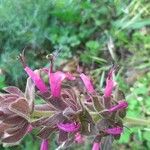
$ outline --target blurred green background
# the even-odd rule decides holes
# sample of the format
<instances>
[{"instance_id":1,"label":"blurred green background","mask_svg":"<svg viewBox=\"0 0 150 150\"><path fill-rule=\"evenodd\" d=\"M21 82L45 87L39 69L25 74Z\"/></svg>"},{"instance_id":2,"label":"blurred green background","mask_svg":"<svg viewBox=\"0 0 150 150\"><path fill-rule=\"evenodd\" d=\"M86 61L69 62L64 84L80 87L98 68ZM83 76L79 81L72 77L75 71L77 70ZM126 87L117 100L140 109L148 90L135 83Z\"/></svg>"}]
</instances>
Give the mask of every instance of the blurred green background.
<instances>
[{"instance_id":1,"label":"blurred green background","mask_svg":"<svg viewBox=\"0 0 150 150\"><path fill-rule=\"evenodd\" d=\"M75 0L0 0L0 88L9 85L14 85L18 86L22 89L24 89L26 76L20 64L17 59L17 57L22 50L25 49L28 63L33 69L48 66L48 62L45 58L46 54L59 52L56 61L56 67L73 71L76 67L76 63L79 63L93 78L97 88L102 89L104 86L104 82L108 69L114 64L120 65L120 70L116 77L121 89L125 92L126 98L129 104L127 115L128 118L137 119L137 123L127 120L125 122L125 131L119 140L114 143L114 150L150 150L150 124L147 123L150 118L150 37L149 35L150 31L150 4L148 0ZM39 140L33 135L29 135L22 141L21 145L10 148L4 148L0 147L0 149L11 150L37 150L39 146ZM91 149L91 145L87 142L84 147L80 145L73 149L86 150ZM56 148L55 140L51 140L51 150Z\"/></svg>"}]
</instances>

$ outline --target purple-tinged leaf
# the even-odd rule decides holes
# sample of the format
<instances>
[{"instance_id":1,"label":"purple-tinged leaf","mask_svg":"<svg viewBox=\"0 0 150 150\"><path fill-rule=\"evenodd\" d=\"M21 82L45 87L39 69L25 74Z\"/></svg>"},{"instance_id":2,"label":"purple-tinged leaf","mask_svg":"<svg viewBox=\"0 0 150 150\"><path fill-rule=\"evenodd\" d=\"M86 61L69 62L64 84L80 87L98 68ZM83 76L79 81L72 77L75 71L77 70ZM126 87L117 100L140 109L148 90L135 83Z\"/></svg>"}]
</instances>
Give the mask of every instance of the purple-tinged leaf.
<instances>
[{"instance_id":1,"label":"purple-tinged leaf","mask_svg":"<svg viewBox=\"0 0 150 150\"><path fill-rule=\"evenodd\" d=\"M38 93L41 98L42 96L43 100L44 100L48 103L54 107L59 110L64 110L67 106L66 105L60 98L54 97L51 96L50 92L45 92L47 93Z\"/></svg>"},{"instance_id":2,"label":"purple-tinged leaf","mask_svg":"<svg viewBox=\"0 0 150 150\"><path fill-rule=\"evenodd\" d=\"M49 104L39 104L34 106L35 111L56 111L57 109L56 108Z\"/></svg>"},{"instance_id":3,"label":"purple-tinged leaf","mask_svg":"<svg viewBox=\"0 0 150 150\"><path fill-rule=\"evenodd\" d=\"M62 114L63 113L57 113L59 114L55 114L47 119L44 123L45 126L50 126L51 127L55 126L61 122L65 121L63 120L66 119Z\"/></svg>"},{"instance_id":4,"label":"purple-tinged leaf","mask_svg":"<svg viewBox=\"0 0 150 150\"><path fill-rule=\"evenodd\" d=\"M32 122L31 125L35 128L42 126L44 126L44 124L49 117L43 117L39 119Z\"/></svg>"},{"instance_id":5,"label":"purple-tinged leaf","mask_svg":"<svg viewBox=\"0 0 150 150\"><path fill-rule=\"evenodd\" d=\"M10 125L8 124L6 124L2 122L0 124L0 133L4 132L4 131L10 127Z\"/></svg>"},{"instance_id":6,"label":"purple-tinged leaf","mask_svg":"<svg viewBox=\"0 0 150 150\"><path fill-rule=\"evenodd\" d=\"M24 97L24 95L22 91L16 87L14 86L8 86L10 87L6 87L2 89L5 90L7 92L11 94L15 94L19 96L20 97Z\"/></svg>"},{"instance_id":7,"label":"purple-tinged leaf","mask_svg":"<svg viewBox=\"0 0 150 150\"><path fill-rule=\"evenodd\" d=\"M30 112L29 105L26 99L20 98L18 99L16 99L18 100L13 103L11 103L11 105L9 107L10 110L15 113L22 117L23 117L28 120L29 118Z\"/></svg>"},{"instance_id":8,"label":"purple-tinged leaf","mask_svg":"<svg viewBox=\"0 0 150 150\"><path fill-rule=\"evenodd\" d=\"M0 102L0 107L4 109L4 108L8 108L9 107L11 103L15 102L17 99L13 97L9 97L7 98L3 101Z\"/></svg>"},{"instance_id":9,"label":"purple-tinged leaf","mask_svg":"<svg viewBox=\"0 0 150 150\"><path fill-rule=\"evenodd\" d=\"M19 96L15 94L0 94L0 96L4 99L11 98L15 98L15 99L19 98Z\"/></svg>"},{"instance_id":10,"label":"purple-tinged leaf","mask_svg":"<svg viewBox=\"0 0 150 150\"><path fill-rule=\"evenodd\" d=\"M0 102L4 100L4 97L0 96Z\"/></svg>"},{"instance_id":11,"label":"purple-tinged leaf","mask_svg":"<svg viewBox=\"0 0 150 150\"><path fill-rule=\"evenodd\" d=\"M15 124L13 125L18 124L19 124L23 122L24 121L26 120L20 116L16 115L12 115L10 116L9 116L5 119L3 121L4 123L9 124Z\"/></svg>"},{"instance_id":12,"label":"purple-tinged leaf","mask_svg":"<svg viewBox=\"0 0 150 150\"><path fill-rule=\"evenodd\" d=\"M97 131L102 131L106 128L110 128L108 127L113 123L109 121L111 120L105 119L100 119L102 120L98 121L96 125Z\"/></svg>"},{"instance_id":13,"label":"purple-tinged leaf","mask_svg":"<svg viewBox=\"0 0 150 150\"><path fill-rule=\"evenodd\" d=\"M5 130L5 134L6 133L11 135L16 133L16 131L17 133L19 129L20 131L21 126L12 126L14 127L10 126L9 128ZM24 125L24 124L23 123L23 125Z\"/></svg>"},{"instance_id":14,"label":"purple-tinged leaf","mask_svg":"<svg viewBox=\"0 0 150 150\"><path fill-rule=\"evenodd\" d=\"M39 132L37 136L41 138L42 139L48 139L52 133L56 131L56 128L49 127L45 127L43 128L39 131Z\"/></svg>"},{"instance_id":15,"label":"purple-tinged leaf","mask_svg":"<svg viewBox=\"0 0 150 150\"><path fill-rule=\"evenodd\" d=\"M59 133L58 142L59 143L65 142L68 138L68 132L61 130L60 129L58 135Z\"/></svg>"},{"instance_id":16,"label":"purple-tinged leaf","mask_svg":"<svg viewBox=\"0 0 150 150\"><path fill-rule=\"evenodd\" d=\"M93 120L91 116L88 111L84 109L79 115L79 117L81 125L81 134L86 135L93 135L94 134L95 136L95 125Z\"/></svg>"},{"instance_id":17,"label":"purple-tinged leaf","mask_svg":"<svg viewBox=\"0 0 150 150\"><path fill-rule=\"evenodd\" d=\"M104 108L104 106L102 104L102 99L101 99L97 96L93 96L93 99L92 99L95 110L99 112L103 110Z\"/></svg>"},{"instance_id":18,"label":"purple-tinged leaf","mask_svg":"<svg viewBox=\"0 0 150 150\"><path fill-rule=\"evenodd\" d=\"M76 113L71 107L67 107L63 112L63 115L69 119L70 118L75 116L76 114Z\"/></svg>"},{"instance_id":19,"label":"purple-tinged leaf","mask_svg":"<svg viewBox=\"0 0 150 150\"><path fill-rule=\"evenodd\" d=\"M19 141L24 137L27 132L28 127L28 123L25 123L23 127L18 130L15 134L11 135L6 135L5 137L5 133L3 139L2 137L2 142L5 143L14 143Z\"/></svg>"}]
</instances>

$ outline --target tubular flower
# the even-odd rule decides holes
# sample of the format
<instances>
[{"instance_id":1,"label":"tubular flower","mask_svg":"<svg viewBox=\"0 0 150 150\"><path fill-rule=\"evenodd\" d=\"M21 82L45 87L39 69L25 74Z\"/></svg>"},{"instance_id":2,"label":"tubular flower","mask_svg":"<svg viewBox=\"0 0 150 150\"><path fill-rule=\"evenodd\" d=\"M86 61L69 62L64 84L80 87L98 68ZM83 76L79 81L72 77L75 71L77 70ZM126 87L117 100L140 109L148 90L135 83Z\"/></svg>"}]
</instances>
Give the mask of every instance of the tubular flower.
<instances>
[{"instance_id":1,"label":"tubular flower","mask_svg":"<svg viewBox=\"0 0 150 150\"><path fill-rule=\"evenodd\" d=\"M102 144L98 142L94 142L93 145L92 150L101 150L101 146L99 145Z\"/></svg>"},{"instance_id":2,"label":"tubular flower","mask_svg":"<svg viewBox=\"0 0 150 150\"><path fill-rule=\"evenodd\" d=\"M108 134L115 135L119 135L123 132L123 128L118 126L119 127L109 128L104 131Z\"/></svg>"},{"instance_id":3,"label":"tubular flower","mask_svg":"<svg viewBox=\"0 0 150 150\"><path fill-rule=\"evenodd\" d=\"M79 130L80 128L80 124L78 123L60 123L56 125L58 126L58 128L66 132L75 132Z\"/></svg>"},{"instance_id":4,"label":"tubular flower","mask_svg":"<svg viewBox=\"0 0 150 150\"><path fill-rule=\"evenodd\" d=\"M115 111L124 109L128 107L128 103L125 101L119 101L117 105L112 107L108 109L108 112L114 112Z\"/></svg>"},{"instance_id":5,"label":"tubular flower","mask_svg":"<svg viewBox=\"0 0 150 150\"><path fill-rule=\"evenodd\" d=\"M61 93L61 89L62 83L64 79L73 80L75 80L75 76L74 78L68 71L68 73L60 72L62 71L53 72L53 58L51 58L50 61L51 61L51 65L49 71L49 82L52 96L55 97L60 97Z\"/></svg>"},{"instance_id":6,"label":"tubular flower","mask_svg":"<svg viewBox=\"0 0 150 150\"><path fill-rule=\"evenodd\" d=\"M80 77L82 80L85 86L88 93L92 94L95 90L94 90L92 82L89 77L88 78L85 74L81 73L80 76Z\"/></svg>"},{"instance_id":7,"label":"tubular flower","mask_svg":"<svg viewBox=\"0 0 150 150\"><path fill-rule=\"evenodd\" d=\"M48 150L49 148L48 144L49 146L48 141L47 139L43 139L41 145L40 150Z\"/></svg>"},{"instance_id":8,"label":"tubular flower","mask_svg":"<svg viewBox=\"0 0 150 150\"><path fill-rule=\"evenodd\" d=\"M110 97L115 86L115 81L113 79L113 75L115 70L113 69L111 69L106 80L106 86L104 92L104 96L106 97Z\"/></svg>"},{"instance_id":9,"label":"tubular flower","mask_svg":"<svg viewBox=\"0 0 150 150\"><path fill-rule=\"evenodd\" d=\"M31 70L27 65L24 69L29 76L33 81L36 86L40 91L40 92L44 93L48 91L48 89L44 82L41 78L39 74L38 75L38 71L35 71Z\"/></svg>"},{"instance_id":10,"label":"tubular flower","mask_svg":"<svg viewBox=\"0 0 150 150\"><path fill-rule=\"evenodd\" d=\"M53 97L60 97L61 92L61 88L63 80L67 78L67 79L72 80L76 79L72 76L72 75L67 73L67 74L64 73L60 71L56 71L58 72L52 73L50 71L49 76L49 81L50 85L51 93Z\"/></svg>"}]
</instances>

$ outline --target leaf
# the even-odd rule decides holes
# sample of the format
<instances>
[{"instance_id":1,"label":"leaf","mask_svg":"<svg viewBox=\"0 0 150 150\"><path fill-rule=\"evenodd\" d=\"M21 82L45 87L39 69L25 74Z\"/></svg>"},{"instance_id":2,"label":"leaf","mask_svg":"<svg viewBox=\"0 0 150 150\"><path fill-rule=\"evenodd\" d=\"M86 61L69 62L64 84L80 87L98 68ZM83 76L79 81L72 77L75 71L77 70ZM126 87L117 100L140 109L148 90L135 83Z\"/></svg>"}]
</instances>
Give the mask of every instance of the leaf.
<instances>
[{"instance_id":1,"label":"leaf","mask_svg":"<svg viewBox=\"0 0 150 150\"><path fill-rule=\"evenodd\" d=\"M16 133L12 135L8 135L8 136L2 138L2 142L5 143L15 143L22 139L25 135L27 132L28 127L28 123L25 123L23 127L21 129L17 130L17 132Z\"/></svg>"},{"instance_id":2,"label":"leaf","mask_svg":"<svg viewBox=\"0 0 150 150\"><path fill-rule=\"evenodd\" d=\"M51 134L56 131L56 129L51 127L45 127L43 128L42 128L39 132L37 136L41 138L42 139L48 139Z\"/></svg>"},{"instance_id":3,"label":"leaf","mask_svg":"<svg viewBox=\"0 0 150 150\"><path fill-rule=\"evenodd\" d=\"M68 133L62 130L59 130L59 132L58 143L60 143L65 142L68 138Z\"/></svg>"},{"instance_id":4,"label":"leaf","mask_svg":"<svg viewBox=\"0 0 150 150\"><path fill-rule=\"evenodd\" d=\"M13 103L17 100L16 97L9 97L0 102L0 107L4 109L4 108L8 108L9 107L11 103Z\"/></svg>"},{"instance_id":5,"label":"leaf","mask_svg":"<svg viewBox=\"0 0 150 150\"><path fill-rule=\"evenodd\" d=\"M95 134L95 125L93 120L91 116L88 112L88 111L84 109L79 115L79 117L81 124L81 134L86 135L90 135Z\"/></svg>"},{"instance_id":6,"label":"leaf","mask_svg":"<svg viewBox=\"0 0 150 150\"><path fill-rule=\"evenodd\" d=\"M11 103L11 105L9 107L10 110L22 117L28 120L29 120L30 111L29 106L29 105L26 99L20 98L18 99L17 100L17 101L13 103Z\"/></svg>"},{"instance_id":7,"label":"leaf","mask_svg":"<svg viewBox=\"0 0 150 150\"><path fill-rule=\"evenodd\" d=\"M12 86L8 86L10 87L6 87L2 89L11 94L15 94L19 96L20 98L20 96L24 97L24 95L22 91L16 87Z\"/></svg>"},{"instance_id":8,"label":"leaf","mask_svg":"<svg viewBox=\"0 0 150 150\"><path fill-rule=\"evenodd\" d=\"M5 120L4 118L3 123L9 124L13 125L12 124L16 125L14 124L19 124L23 122L24 120L25 122L25 119L17 115L10 115L12 116L8 116Z\"/></svg>"},{"instance_id":9,"label":"leaf","mask_svg":"<svg viewBox=\"0 0 150 150\"><path fill-rule=\"evenodd\" d=\"M101 100L98 96L93 96L93 99L92 99L95 110L99 112L105 109L104 108L104 107L101 102L102 102L102 98Z\"/></svg>"}]
</instances>

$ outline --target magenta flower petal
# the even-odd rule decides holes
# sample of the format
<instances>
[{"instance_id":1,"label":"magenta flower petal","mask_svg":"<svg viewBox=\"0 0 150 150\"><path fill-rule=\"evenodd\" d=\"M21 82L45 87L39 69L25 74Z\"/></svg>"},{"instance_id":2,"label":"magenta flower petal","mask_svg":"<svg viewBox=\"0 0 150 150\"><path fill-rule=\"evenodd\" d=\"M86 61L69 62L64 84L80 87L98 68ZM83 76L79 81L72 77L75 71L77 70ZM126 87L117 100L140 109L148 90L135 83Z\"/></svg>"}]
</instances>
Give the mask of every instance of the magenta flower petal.
<instances>
[{"instance_id":1,"label":"magenta flower petal","mask_svg":"<svg viewBox=\"0 0 150 150\"><path fill-rule=\"evenodd\" d=\"M41 145L40 150L48 150L49 148L48 144L48 140L44 139L43 138Z\"/></svg>"},{"instance_id":2,"label":"magenta flower petal","mask_svg":"<svg viewBox=\"0 0 150 150\"><path fill-rule=\"evenodd\" d=\"M101 143L95 142L93 144L92 150L101 150L101 145L100 147Z\"/></svg>"},{"instance_id":3,"label":"magenta flower petal","mask_svg":"<svg viewBox=\"0 0 150 150\"><path fill-rule=\"evenodd\" d=\"M49 77L50 76L49 82L50 82L51 93L53 97L59 97L61 93L61 88L62 82L66 77L65 73L58 71L54 73L50 73Z\"/></svg>"},{"instance_id":4,"label":"magenta flower petal","mask_svg":"<svg viewBox=\"0 0 150 150\"><path fill-rule=\"evenodd\" d=\"M58 126L58 128L66 132L75 132L79 130L80 126L80 124L76 123L60 123L56 125Z\"/></svg>"},{"instance_id":5,"label":"magenta flower petal","mask_svg":"<svg viewBox=\"0 0 150 150\"><path fill-rule=\"evenodd\" d=\"M104 96L106 97L110 97L115 86L116 85L114 79L113 81L113 77L114 69L111 69L106 80L106 86L104 92Z\"/></svg>"},{"instance_id":6,"label":"magenta flower petal","mask_svg":"<svg viewBox=\"0 0 150 150\"><path fill-rule=\"evenodd\" d=\"M86 88L87 92L91 94L95 91L92 83L89 77L82 73L81 72L80 77L82 80Z\"/></svg>"},{"instance_id":7,"label":"magenta flower petal","mask_svg":"<svg viewBox=\"0 0 150 150\"><path fill-rule=\"evenodd\" d=\"M75 142L80 143L78 144L84 143L84 139L85 140L83 136L78 132L75 134Z\"/></svg>"},{"instance_id":8,"label":"magenta flower petal","mask_svg":"<svg viewBox=\"0 0 150 150\"><path fill-rule=\"evenodd\" d=\"M31 70L27 65L24 69L29 76L30 78L31 76L31 78L38 89L43 93L47 91L48 89L44 82L41 78L40 75L32 70Z\"/></svg>"},{"instance_id":9,"label":"magenta flower petal","mask_svg":"<svg viewBox=\"0 0 150 150\"><path fill-rule=\"evenodd\" d=\"M118 135L122 133L123 132L123 128L121 127L116 127L112 128L109 128L104 131L108 134L114 135Z\"/></svg>"},{"instance_id":10,"label":"magenta flower petal","mask_svg":"<svg viewBox=\"0 0 150 150\"><path fill-rule=\"evenodd\" d=\"M109 112L112 112L123 109L128 107L128 103L125 101L120 101L117 103L119 104L108 109Z\"/></svg>"},{"instance_id":11,"label":"magenta flower petal","mask_svg":"<svg viewBox=\"0 0 150 150\"><path fill-rule=\"evenodd\" d=\"M49 79L51 91L53 97L60 97L61 91L61 86L64 79L67 78L69 80L75 80L75 76L74 78L70 73L64 73L60 71L58 71L54 73L50 72L49 73Z\"/></svg>"}]
</instances>

